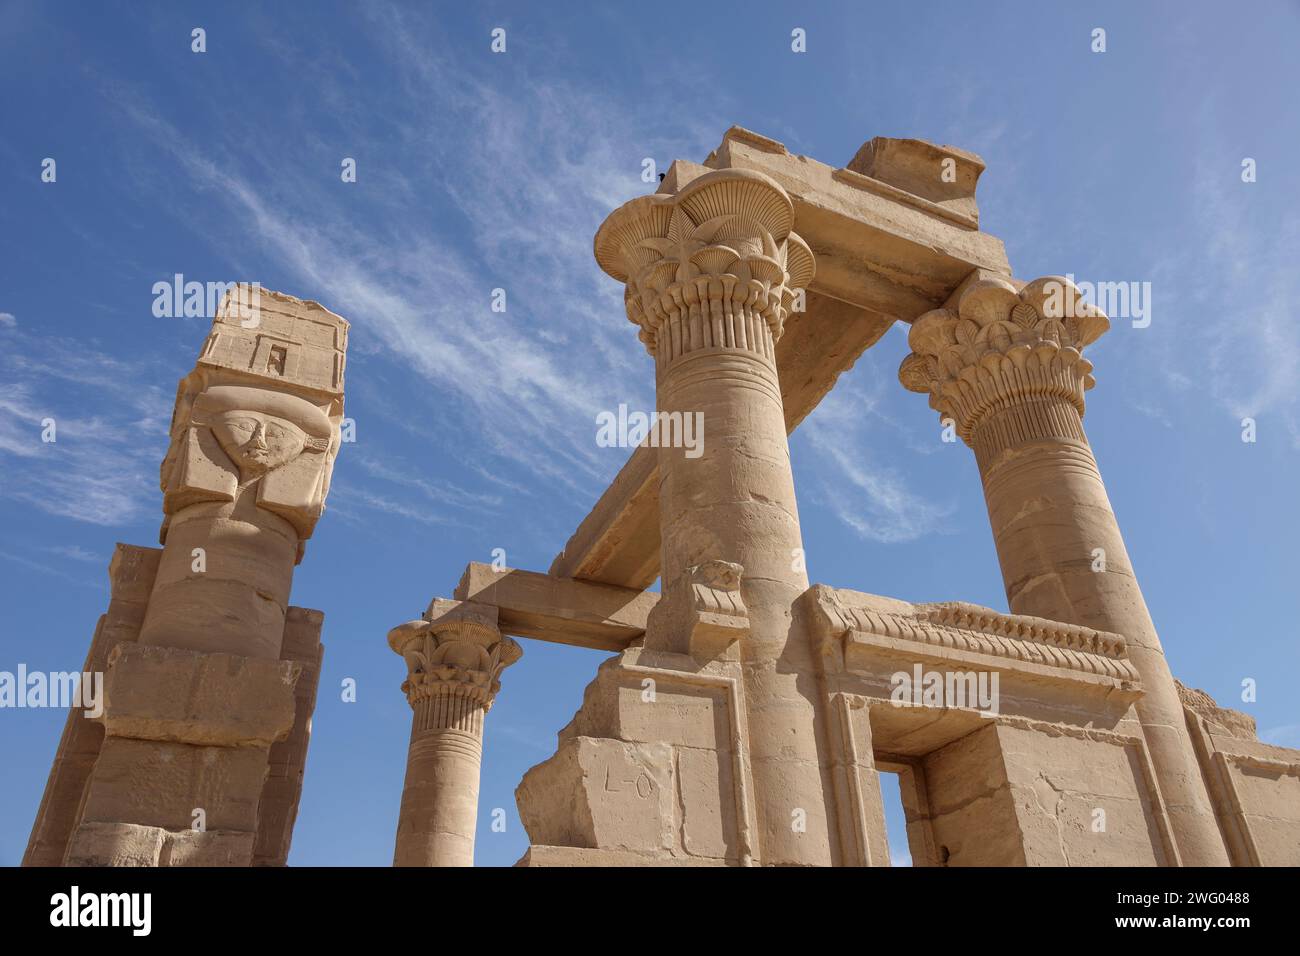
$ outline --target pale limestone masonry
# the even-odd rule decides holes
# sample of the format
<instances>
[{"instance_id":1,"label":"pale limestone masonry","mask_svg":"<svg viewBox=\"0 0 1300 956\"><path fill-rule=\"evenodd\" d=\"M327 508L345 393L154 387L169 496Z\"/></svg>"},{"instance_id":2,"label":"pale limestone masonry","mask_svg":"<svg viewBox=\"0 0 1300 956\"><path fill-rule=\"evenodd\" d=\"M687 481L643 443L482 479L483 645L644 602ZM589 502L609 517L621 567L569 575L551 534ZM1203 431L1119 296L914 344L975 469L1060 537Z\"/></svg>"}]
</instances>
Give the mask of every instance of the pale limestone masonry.
<instances>
[{"instance_id":1,"label":"pale limestone masonry","mask_svg":"<svg viewBox=\"0 0 1300 956\"><path fill-rule=\"evenodd\" d=\"M24 860L27 865L284 865L300 793L321 657L322 613L289 606L292 573L323 509L339 446L348 323L316 303L264 290L255 298L246 287L226 295L196 366L179 384L169 449L161 468L164 516L160 549L119 545L110 566L112 601L96 632L85 667L105 673L105 711L97 721L71 711Z\"/></svg>"},{"instance_id":2,"label":"pale limestone masonry","mask_svg":"<svg viewBox=\"0 0 1300 956\"><path fill-rule=\"evenodd\" d=\"M1110 324L1066 279L1015 280L999 240L980 231L974 188L984 166L976 155L915 140L873 139L841 170L789 153L780 142L734 127L703 165L676 161L656 192L614 210L595 236L596 262L625 288L626 311L654 361L658 411L704 414L706 440L700 458L661 444L639 447L545 574L470 564L454 596L496 609L500 632L618 652L600 667L552 757L526 772L515 796L532 844L521 866L890 865L878 772L899 774L914 865L1300 865L1300 752L1258 743L1252 720L1174 682L1083 430L1084 392L1095 383L1083 352ZM912 325L901 383L922 393L976 455L1012 614L960 602L916 604L808 583L786 438L861 354L895 321Z\"/></svg>"},{"instance_id":3,"label":"pale limestone masonry","mask_svg":"<svg viewBox=\"0 0 1300 956\"><path fill-rule=\"evenodd\" d=\"M1083 353L1110 325L1065 278L1014 279L1001 241L980 230L975 191L984 163L970 152L913 140L874 138L842 169L789 153L781 142L735 127L702 164L675 161L657 190L615 209L594 237L597 264L624 287L627 316L652 359L659 412L704 417L706 441L698 458L663 442L639 446L545 573L470 564L452 595L387 635L403 663L412 723L394 855L395 866L472 865L485 720L523 637L609 651L549 758L526 772L515 794L530 843L520 866L890 866L879 773L899 775L912 863L922 866L1300 865L1300 751L1260 743L1252 720L1173 679L1082 424L1093 368ZM70 713L25 860L26 864L283 865L296 813L320 662L321 613L287 606L292 569L322 510L339 436L347 323L314 304L264 292L261 325L250 328L226 310L180 391L164 473L163 549L120 546L110 566L113 597L92 641L86 669L107 671L107 710L98 722ZM787 437L893 322L911 325L901 384L922 394L976 456L1011 614L951 599L919 604L809 582ZM193 809L206 811L207 830L191 829Z\"/></svg>"}]
</instances>

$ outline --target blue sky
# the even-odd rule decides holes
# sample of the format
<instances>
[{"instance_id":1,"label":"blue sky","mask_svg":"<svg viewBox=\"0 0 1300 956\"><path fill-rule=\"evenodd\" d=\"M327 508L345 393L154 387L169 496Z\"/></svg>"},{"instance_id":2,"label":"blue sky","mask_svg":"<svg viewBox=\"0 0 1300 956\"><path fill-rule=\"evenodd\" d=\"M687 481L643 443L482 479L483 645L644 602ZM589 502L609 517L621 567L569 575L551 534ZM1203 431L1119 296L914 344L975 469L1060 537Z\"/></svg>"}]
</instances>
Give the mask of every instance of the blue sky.
<instances>
[{"instance_id":1,"label":"blue sky","mask_svg":"<svg viewBox=\"0 0 1300 956\"><path fill-rule=\"evenodd\" d=\"M0 3L0 671L78 669L108 596L105 569L115 541L153 545L161 515L157 478L177 379L193 366L208 320L153 317L153 284L178 272L198 281L247 280L321 302L352 321L346 401L358 435L339 458L328 508L295 579L293 603L324 610L326 654L292 864L389 864L410 726L401 665L384 634L453 589L465 564L504 547L510 566L544 571L628 453L595 444L598 411L653 407L653 366L622 311L621 288L594 265L591 236L613 206L653 188L640 180L643 158L701 160L733 123L784 141L790 150L839 166L873 135L925 138L979 152L989 166L979 185L982 228L1004 239L1016 275L1152 283L1152 324L1140 330L1121 318L1089 353L1098 370L1085 424L1175 675L1257 718L1263 740L1300 747L1296 594L1300 388L1298 162L1297 4L1098 3L528 4L78 4ZM1006 608L973 455L941 440L935 413L896 381L906 337L896 328L864 356L791 440L811 579L916 601L957 599ZM512 793L524 770L549 756L603 655L528 641L488 719L477 861L508 865L527 847ZM65 716L57 710L0 711L0 865L20 860ZM41 418L57 419L59 442L41 443ZM507 53L492 54L489 32L507 29ZM792 28L807 30L807 53L790 52ZM191 53L192 28L207 30L207 53ZM1258 701L1239 701L1242 679L1258 681ZM494 807L508 812L504 834L487 828ZM508 312L490 311L495 287L507 289ZM1093 28L1106 29L1107 52L1090 52ZM41 183L43 158L57 160L57 182ZM357 182L340 181L343 158L357 160ZM1245 416L1257 420L1257 442L1240 440ZM340 682L357 680L358 701L343 703ZM1257 182L1240 180L1245 157L1257 160Z\"/></svg>"}]
</instances>

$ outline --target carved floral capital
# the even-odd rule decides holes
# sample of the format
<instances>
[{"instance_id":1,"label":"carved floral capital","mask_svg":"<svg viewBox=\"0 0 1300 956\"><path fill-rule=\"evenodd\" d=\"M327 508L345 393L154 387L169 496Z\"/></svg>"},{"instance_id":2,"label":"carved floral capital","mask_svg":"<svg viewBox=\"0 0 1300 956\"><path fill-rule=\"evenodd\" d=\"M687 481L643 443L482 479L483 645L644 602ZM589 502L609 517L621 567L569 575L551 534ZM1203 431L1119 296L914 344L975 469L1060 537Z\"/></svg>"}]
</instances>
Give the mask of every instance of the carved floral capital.
<instances>
[{"instance_id":1,"label":"carved floral capital","mask_svg":"<svg viewBox=\"0 0 1300 956\"><path fill-rule=\"evenodd\" d=\"M1101 310L1082 301L1080 290L1066 278L1051 276L1034 280L1018 291L1006 281L991 278L973 282L960 296L956 311L941 308L922 315L912 325L908 340L912 350L900 366L899 379L907 389L930 394L930 406L954 421L959 435L969 444L973 433L992 412L1034 400L1057 399L1066 401L1084 415L1084 392L1095 384L1090 363L1081 352L1109 328L1109 320Z\"/></svg>"},{"instance_id":2,"label":"carved floral capital","mask_svg":"<svg viewBox=\"0 0 1300 956\"><path fill-rule=\"evenodd\" d=\"M739 347L761 352L770 347L748 340L754 333L745 325L750 318L761 318L774 342L780 336L798 290L805 288L814 275L814 258L804 241L792 231L793 205L782 187L763 174L740 170L720 170L700 176L674 195L657 194L639 197L614 210L595 236L595 256L603 271L626 284L625 301L628 318L642 329L638 336L652 354L660 354L660 342L671 337L670 352L675 355L705 347Z\"/></svg>"},{"instance_id":3,"label":"carved floral capital","mask_svg":"<svg viewBox=\"0 0 1300 956\"><path fill-rule=\"evenodd\" d=\"M465 697L489 709L500 687L500 674L523 655L517 642L501 634L496 624L496 608L465 602L436 600L425 618L400 625L388 633L389 646L404 658L409 672L401 687L413 708L421 700L441 696Z\"/></svg>"}]
</instances>

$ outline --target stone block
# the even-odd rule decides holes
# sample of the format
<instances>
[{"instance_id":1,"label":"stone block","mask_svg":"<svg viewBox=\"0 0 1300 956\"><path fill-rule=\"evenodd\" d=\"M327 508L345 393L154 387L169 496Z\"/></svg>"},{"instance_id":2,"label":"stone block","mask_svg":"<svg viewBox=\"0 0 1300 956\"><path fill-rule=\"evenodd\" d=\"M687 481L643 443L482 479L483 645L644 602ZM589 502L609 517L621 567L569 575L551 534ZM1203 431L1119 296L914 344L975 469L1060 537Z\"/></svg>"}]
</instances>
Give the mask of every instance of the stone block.
<instances>
[{"instance_id":1,"label":"stone block","mask_svg":"<svg viewBox=\"0 0 1300 956\"><path fill-rule=\"evenodd\" d=\"M127 823L161 826L172 831L188 830L195 822L195 810L202 810L205 828L255 831L259 798L267 772L267 750L263 748L201 747L171 742L107 736L88 787L82 814L82 822Z\"/></svg>"},{"instance_id":2,"label":"stone block","mask_svg":"<svg viewBox=\"0 0 1300 956\"><path fill-rule=\"evenodd\" d=\"M216 867L247 866L251 863L256 833L242 831L222 831L218 830L198 831L189 829L167 834L160 865L175 867Z\"/></svg>"},{"instance_id":3,"label":"stone block","mask_svg":"<svg viewBox=\"0 0 1300 956\"><path fill-rule=\"evenodd\" d=\"M201 746L264 747L285 736L293 726L295 711L294 686L302 670L301 663L258 659L139 644L121 644L110 653L106 685L105 730L111 736L179 742Z\"/></svg>"},{"instance_id":4,"label":"stone block","mask_svg":"<svg viewBox=\"0 0 1300 956\"><path fill-rule=\"evenodd\" d=\"M159 827L121 823L84 822L75 829L70 841L64 865L78 867L145 867L158 865L167 836L166 831Z\"/></svg>"},{"instance_id":5,"label":"stone block","mask_svg":"<svg viewBox=\"0 0 1300 956\"><path fill-rule=\"evenodd\" d=\"M521 818L533 844L652 852L672 850L675 842L674 779L672 748L663 744L633 744L615 740L577 737L563 742L555 756L528 771L515 793Z\"/></svg>"}]
</instances>

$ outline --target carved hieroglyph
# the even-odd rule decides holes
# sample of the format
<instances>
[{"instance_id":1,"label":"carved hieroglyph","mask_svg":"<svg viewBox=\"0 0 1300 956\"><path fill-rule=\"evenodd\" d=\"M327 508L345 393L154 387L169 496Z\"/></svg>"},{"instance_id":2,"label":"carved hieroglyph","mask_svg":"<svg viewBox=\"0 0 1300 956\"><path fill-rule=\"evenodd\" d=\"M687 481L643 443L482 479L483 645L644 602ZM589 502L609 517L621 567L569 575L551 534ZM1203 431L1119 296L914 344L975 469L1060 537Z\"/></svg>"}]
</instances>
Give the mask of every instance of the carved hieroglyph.
<instances>
[{"instance_id":1,"label":"carved hieroglyph","mask_svg":"<svg viewBox=\"0 0 1300 956\"><path fill-rule=\"evenodd\" d=\"M957 433L973 448L979 466L1011 611L1123 634L1146 691L1137 709L1184 864L1223 865L1228 861L1204 782L1197 766L1173 679L1139 587L1082 424L1085 390L1093 386L1092 366L1081 352L1110 327L1105 314L1084 302L1078 289L1064 277L1045 277L1019 288L998 278L974 281L960 294L955 310L939 309L917 318L908 336L913 352L901 364L900 379L909 390L929 393L931 405L955 423Z\"/></svg>"},{"instance_id":2,"label":"carved hieroglyph","mask_svg":"<svg viewBox=\"0 0 1300 956\"><path fill-rule=\"evenodd\" d=\"M435 599L422 620L408 622L389 631L389 646L404 658L408 676L401 686L413 711L407 766L393 864L397 866L472 866L476 822L484 719L500 688L500 673L523 654L518 644L498 631L496 607Z\"/></svg>"},{"instance_id":3,"label":"carved hieroglyph","mask_svg":"<svg viewBox=\"0 0 1300 956\"><path fill-rule=\"evenodd\" d=\"M266 290L239 288L225 298L194 370L179 382L170 444L161 468L163 504L162 546L138 628L104 653L107 667L103 736L91 765L80 775L52 775L47 801L53 807L81 789L75 825L66 837L38 821L32 844L67 845L65 862L80 864L248 865L256 852L260 863L283 864L300 786L312 701L296 698L295 687L304 678L313 697L319 661L319 612L289 612L292 573L323 511L340 439L347 322L317 304ZM279 742L274 776L268 784L270 750Z\"/></svg>"}]
</instances>

